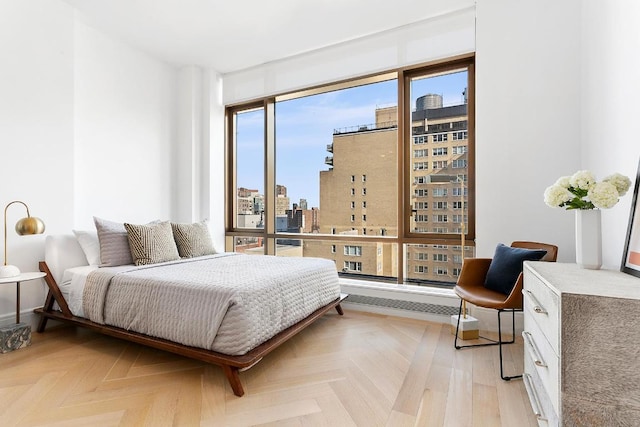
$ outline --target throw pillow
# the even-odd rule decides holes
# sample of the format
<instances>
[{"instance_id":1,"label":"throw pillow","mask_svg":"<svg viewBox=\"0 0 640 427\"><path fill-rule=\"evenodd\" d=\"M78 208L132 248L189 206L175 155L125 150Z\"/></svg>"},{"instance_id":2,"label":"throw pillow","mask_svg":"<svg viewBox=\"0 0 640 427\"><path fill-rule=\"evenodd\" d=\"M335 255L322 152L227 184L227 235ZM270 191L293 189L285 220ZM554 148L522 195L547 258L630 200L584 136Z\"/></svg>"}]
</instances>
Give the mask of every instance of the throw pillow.
<instances>
[{"instance_id":1,"label":"throw pillow","mask_svg":"<svg viewBox=\"0 0 640 427\"><path fill-rule=\"evenodd\" d=\"M128 239L132 257L135 265L146 265L175 260L180 258L173 236L172 228L170 222L166 221L160 223L144 225L137 225L125 223L124 226L127 231Z\"/></svg>"},{"instance_id":2,"label":"throw pillow","mask_svg":"<svg viewBox=\"0 0 640 427\"><path fill-rule=\"evenodd\" d=\"M100 256L100 247L97 233L94 231L72 230L87 259L88 265L100 265L101 261Z\"/></svg>"},{"instance_id":3,"label":"throw pillow","mask_svg":"<svg viewBox=\"0 0 640 427\"><path fill-rule=\"evenodd\" d=\"M127 233L124 224L94 217L94 221L96 228L99 242L101 266L116 266L129 264L133 264Z\"/></svg>"},{"instance_id":4,"label":"throw pillow","mask_svg":"<svg viewBox=\"0 0 640 427\"><path fill-rule=\"evenodd\" d=\"M214 254L216 253L214 249L210 235L207 221L203 221L198 223L188 224L171 223L174 238L180 257L185 258L189 258Z\"/></svg>"},{"instance_id":5,"label":"throw pillow","mask_svg":"<svg viewBox=\"0 0 640 427\"><path fill-rule=\"evenodd\" d=\"M484 287L508 295L510 294L519 276L523 269L523 262L526 260L534 261L539 260L546 255L546 250L515 248L502 244L498 244L485 279Z\"/></svg>"}]
</instances>

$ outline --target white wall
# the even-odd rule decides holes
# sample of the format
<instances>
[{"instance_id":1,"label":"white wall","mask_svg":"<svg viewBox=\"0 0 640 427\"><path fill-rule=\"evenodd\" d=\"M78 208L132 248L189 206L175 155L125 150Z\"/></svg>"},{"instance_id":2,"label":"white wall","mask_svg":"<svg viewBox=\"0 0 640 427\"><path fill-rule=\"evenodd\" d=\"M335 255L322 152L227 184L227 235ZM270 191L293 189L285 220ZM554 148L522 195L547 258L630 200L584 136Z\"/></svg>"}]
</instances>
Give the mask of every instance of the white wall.
<instances>
[{"instance_id":1,"label":"white wall","mask_svg":"<svg viewBox=\"0 0 640 427\"><path fill-rule=\"evenodd\" d=\"M637 101L640 97L640 79L638 73L640 66L640 33L637 26L640 21L640 3L626 0L595 1L583 2L581 35L582 39L581 62L582 76L582 132L581 137L583 148L581 161L584 168L590 169L600 178L615 172L627 175L634 181L640 157L640 124ZM603 230L603 262L606 267L617 269L621 263L632 197L633 188L614 208L602 212Z\"/></svg>"},{"instance_id":2,"label":"white wall","mask_svg":"<svg viewBox=\"0 0 640 427\"><path fill-rule=\"evenodd\" d=\"M543 201L543 191L560 176L572 174L581 167L580 20L580 0L543 0L532 2L505 0L479 0L476 5L477 16L476 25L477 66L476 73L476 104L477 252L477 256L491 256L498 242L508 243L514 240L531 240L553 243L559 245L559 261L575 261L573 213L547 207Z\"/></svg>"},{"instance_id":3,"label":"white wall","mask_svg":"<svg viewBox=\"0 0 640 427\"><path fill-rule=\"evenodd\" d=\"M0 209L13 200L22 200L28 204L32 215L42 218L46 225L47 233L69 230L73 223L74 200L73 195L73 15L69 6L62 2L46 0L0 0L0 127ZM19 237L13 230L16 221L26 215L24 208L17 203L8 209L8 261L24 271L38 271L38 263L43 257L43 235ZM14 321L15 301L15 285L0 285L0 323ZM22 283L22 307L26 309L42 304L44 284L41 280ZM4 257L4 250L0 244L0 254Z\"/></svg>"},{"instance_id":4,"label":"white wall","mask_svg":"<svg viewBox=\"0 0 640 427\"><path fill-rule=\"evenodd\" d=\"M169 219L172 215L171 185L177 179L172 164L177 131L176 117L177 103L177 70L173 67L117 41L76 19L74 41L75 179L75 215L74 226L86 229L94 229L92 217L97 216L109 219L134 222L146 222L157 219Z\"/></svg>"}]
</instances>

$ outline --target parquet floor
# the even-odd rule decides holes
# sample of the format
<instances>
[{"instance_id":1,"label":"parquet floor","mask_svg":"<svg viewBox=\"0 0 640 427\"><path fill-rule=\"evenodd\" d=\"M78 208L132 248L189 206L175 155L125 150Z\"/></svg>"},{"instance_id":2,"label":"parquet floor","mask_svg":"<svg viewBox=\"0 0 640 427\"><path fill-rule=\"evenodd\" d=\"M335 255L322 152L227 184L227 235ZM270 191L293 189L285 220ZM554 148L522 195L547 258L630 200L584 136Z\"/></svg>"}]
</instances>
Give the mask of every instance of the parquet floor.
<instances>
[{"instance_id":1,"label":"parquet floor","mask_svg":"<svg viewBox=\"0 0 640 427\"><path fill-rule=\"evenodd\" d=\"M499 379L497 346L455 351L452 345L453 338L447 325L345 310L345 315L328 314L249 370L240 374L247 394L240 399L233 395L220 368L69 326L51 328L43 334L34 333L32 346L0 356L0 425L5 426L295 426L536 426L522 381L505 382ZM506 356L507 373L521 370L522 341L509 347Z\"/></svg>"}]
</instances>

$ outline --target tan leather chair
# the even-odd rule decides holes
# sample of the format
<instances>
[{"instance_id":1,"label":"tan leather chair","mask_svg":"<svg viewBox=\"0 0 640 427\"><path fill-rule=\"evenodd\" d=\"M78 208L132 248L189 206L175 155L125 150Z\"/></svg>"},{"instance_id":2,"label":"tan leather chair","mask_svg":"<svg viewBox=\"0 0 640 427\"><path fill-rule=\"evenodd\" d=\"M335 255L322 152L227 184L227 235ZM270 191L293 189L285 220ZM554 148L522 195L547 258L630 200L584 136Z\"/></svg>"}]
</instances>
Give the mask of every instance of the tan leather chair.
<instances>
[{"instance_id":1,"label":"tan leather chair","mask_svg":"<svg viewBox=\"0 0 640 427\"><path fill-rule=\"evenodd\" d=\"M521 377L521 375L511 376L505 376L503 370L502 344L510 344L515 342L515 312L523 311L523 275L521 271L512 290L508 295L486 288L484 284L492 259L488 258L472 258L464 260L462 270L454 290L461 299L455 338L454 347L458 349L480 346L498 345L500 349L500 374L502 379L507 381L513 378ZM458 346L458 337L460 318L462 316L463 300L480 307L498 310L498 341L483 337L479 338L489 342L477 344ZM514 248L535 249L547 250L541 261L556 262L558 246L544 243L521 241L514 241L510 246ZM502 341L501 313L505 311L510 311L512 315L512 337L510 341Z\"/></svg>"}]
</instances>

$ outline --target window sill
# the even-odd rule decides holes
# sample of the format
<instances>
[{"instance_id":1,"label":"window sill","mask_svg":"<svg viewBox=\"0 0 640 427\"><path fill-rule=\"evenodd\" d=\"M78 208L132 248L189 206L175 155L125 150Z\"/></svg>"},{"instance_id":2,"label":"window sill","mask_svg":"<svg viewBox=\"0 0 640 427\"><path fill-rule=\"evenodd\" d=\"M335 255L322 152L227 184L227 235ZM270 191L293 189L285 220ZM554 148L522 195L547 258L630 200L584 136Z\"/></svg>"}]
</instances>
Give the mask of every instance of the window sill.
<instances>
[{"instance_id":1,"label":"window sill","mask_svg":"<svg viewBox=\"0 0 640 427\"><path fill-rule=\"evenodd\" d=\"M351 293L361 294L357 291L364 291L388 293L397 294L398 296L405 295L421 296L426 297L430 296L434 297L447 298L458 301L460 301L452 289L404 284L393 284L362 280L344 278L340 278L340 285L344 289L354 290Z\"/></svg>"}]
</instances>

